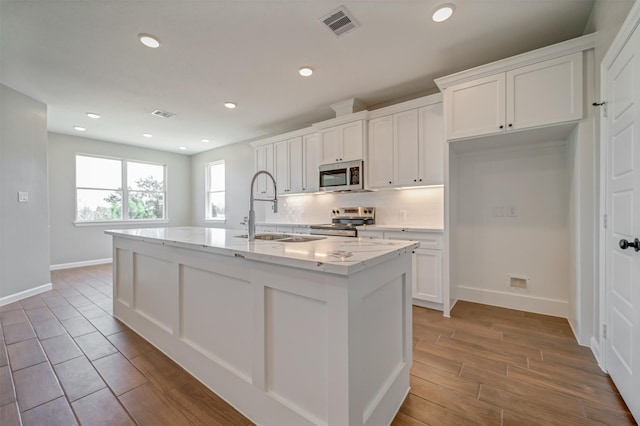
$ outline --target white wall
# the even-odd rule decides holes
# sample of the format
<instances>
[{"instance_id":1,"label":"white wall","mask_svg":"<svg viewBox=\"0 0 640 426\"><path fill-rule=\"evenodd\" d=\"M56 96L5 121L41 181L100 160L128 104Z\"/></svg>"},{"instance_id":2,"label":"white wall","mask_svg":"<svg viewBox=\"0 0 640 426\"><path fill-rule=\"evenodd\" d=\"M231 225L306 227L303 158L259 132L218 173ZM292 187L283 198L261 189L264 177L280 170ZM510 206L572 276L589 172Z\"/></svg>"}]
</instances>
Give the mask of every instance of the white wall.
<instances>
[{"instance_id":1,"label":"white wall","mask_svg":"<svg viewBox=\"0 0 640 426\"><path fill-rule=\"evenodd\" d=\"M50 256L49 245L47 156L46 105L0 84L0 305L10 301L10 296L50 284L49 261ZM18 203L18 191L28 192L29 203Z\"/></svg>"},{"instance_id":2,"label":"white wall","mask_svg":"<svg viewBox=\"0 0 640 426\"><path fill-rule=\"evenodd\" d=\"M570 274L569 229L569 175L566 144L562 141L556 142L540 141L534 145L488 149L477 152L459 153L457 157L457 194L453 194L457 204L456 233L452 257L456 257L457 272L454 279L459 299L566 317ZM528 292L522 292L509 289L509 273L530 278ZM515 207L515 217L506 217L509 206ZM496 208L503 208L503 217L496 217Z\"/></svg>"},{"instance_id":3,"label":"white wall","mask_svg":"<svg viewBox=\"0 0 640 426\"><path fill-rule=\"evenodd\" d=\"M51 239L51 264L55 267L81 262L88 262L112 258L111 237L104 234L105 229L124 228L134 228L154 226L184 226L190 224L192 202L190 184L190 158L184 155L85 138L49 132L49 189L51 194L50 209ZM168 222L156 225L143 225L139 224L129 225L116 224L75 226L75 157L76 153L89 154L134 160L139 160L159 163L167 165L167 177L168 183L167 192Z\"/></svg>"},{"instance_id":4,"label":"white wall","mask_svg":"<svg viewBox=\"0 0 640 426\"><path fill-rule=\"evenodd\" d=\"M191 156L190 164L191 170L190 174L192 193L192 203L193 207L191 221L194 226L206 226L233 229L240 229L244 217L248 216L250 191L249 187L254 173L254 159L253 148L247 143L237 143ZM206 164L218 160L225 160L226 202L225 208L226 222L205 222L205 186ZM257 210L262 211L260 203L256 203Z\"/></svg>"}]
</instances>

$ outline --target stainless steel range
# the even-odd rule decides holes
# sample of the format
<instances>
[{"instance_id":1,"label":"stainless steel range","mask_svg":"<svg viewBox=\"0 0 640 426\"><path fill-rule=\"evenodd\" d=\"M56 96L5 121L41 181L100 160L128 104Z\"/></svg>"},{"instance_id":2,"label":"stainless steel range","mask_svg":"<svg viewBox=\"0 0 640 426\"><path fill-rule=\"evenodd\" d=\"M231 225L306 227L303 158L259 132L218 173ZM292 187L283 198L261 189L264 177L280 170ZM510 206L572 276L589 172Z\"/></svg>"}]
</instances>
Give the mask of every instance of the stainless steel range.
<instances>
[{"instance_id":1,"label":"stainless steel range","mask_svg":"<svg viewBox=\"0 0 640 426\"><path fill-rule=\"evenodd\" d=\"M357 233L356 226L365 225L370 225L375 224L375 208L371 207L342 207L332 209L331 214L332 223L328 224L310 225L310 233L316 235L342 236L351 237L356 237Z\"/></svg>"}]
</instances>

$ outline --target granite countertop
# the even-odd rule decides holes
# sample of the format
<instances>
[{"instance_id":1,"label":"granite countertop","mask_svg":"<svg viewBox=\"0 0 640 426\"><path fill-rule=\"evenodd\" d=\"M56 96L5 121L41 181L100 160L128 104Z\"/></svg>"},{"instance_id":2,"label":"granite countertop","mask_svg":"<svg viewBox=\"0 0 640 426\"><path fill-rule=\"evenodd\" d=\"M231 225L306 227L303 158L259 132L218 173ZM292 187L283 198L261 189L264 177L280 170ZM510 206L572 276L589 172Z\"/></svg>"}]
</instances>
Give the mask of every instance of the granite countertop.
<instances>
[{"instance_id":1,"label":"granite countertop","mask_svg":"<svg viewBox=\"0 0 640 426\"><path fill-rule=\"evenodd\" d=\"M152 228L109 230L104 232L117 237L138 240L146 242L244 258L257 261L342 275L349 275L398 256L400 254L409 253L420 244L414 241L394 241L378 239L366 239L347 237L329 237L307 242L285 242L258 240L250 242L245 238L237 237L246 233L241 230L233 230L199 227L166 227L164 228Z\"/></svg>"},{"instance_id":2,"label":"granite countertop","mask_svg":"<svg viewBox=\"0 0 640 426\"><path fill-rule=\"evenodd\" d=\"M402 230L414 232L445 232L442 228L427 227L423 226L411 225L362 225L355 228L363 231L367 230L376 231L386 231L384 230L393 231L400 231Z\"/></svg>"}]
</instances>

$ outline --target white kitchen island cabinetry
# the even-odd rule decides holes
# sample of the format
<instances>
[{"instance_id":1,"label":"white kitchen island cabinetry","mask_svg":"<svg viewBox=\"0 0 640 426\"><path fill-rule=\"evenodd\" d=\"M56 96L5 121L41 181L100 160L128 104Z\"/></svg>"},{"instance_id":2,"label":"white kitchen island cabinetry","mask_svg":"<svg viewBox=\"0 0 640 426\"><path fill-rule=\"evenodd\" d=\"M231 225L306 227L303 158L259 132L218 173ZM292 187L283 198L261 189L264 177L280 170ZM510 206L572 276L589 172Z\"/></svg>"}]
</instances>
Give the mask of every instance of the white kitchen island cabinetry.
<instances>
[{"instance_id":1,"label":"white kitchen island cabinetry","mask_svg":"<svg viewBox=\"0 0 640 426\"><path fill-rule=\"evenodd\" d=\"M262 425L389 425L409 391L409 372L412 362L411 280L411 253L418 245L414 242L332 237L306 242L248 241L237 236L243 231L188 227L184 228L153 228L107 231L113 238L113 314L179 364L255 423Z\"/></svg>"},{"instance_id":2,"label":"white kitchen island cabinetry","mask_svg":"<svg viewBox=\"0 0 640 426\"><path fill-rule=\"evenodd\" d=\"M580 120L583 115L583 59L582 52L536 61L534 53L518 56L508 61L502 61L503 67L512 68L503 72L487 75L481 66L477 71L480 76L470 79L476 69L435 80L440 88L444 90L444 101L446 121L446 134L448 140L460 139ZM459 79L463 82L448 84L451 79Z\"/></svg>"},{"instance_id":3,"label":"white kitchen island cabinetry","mask_svg":"<svg viewBox=\"0 0 640 426\"><path fill-rule=\"evenodd\" d=\"M368 185L371 189L439 185L443 185L444 146L443 123L441 95L433 95L371 112L370 115L368 137Z\"/></svg>"},{"instance_id":4,"label":"white kitchen island cabinetry","mask_svg":"<svg viewBox=\"0 0 640 426\"><path fill-rule=\"evenodd\" d=\"M412 292L413 304L416 305L439 310L443 310L443 282L442 278L443 264L443 230L426 230L414 228L406 228L394 226L385 227L376 225L358 227L358 237L367 238L379 238L397 240L408 240L420 242L420 246L413 251L413 269Z\"/></svg>"}]
</instances>

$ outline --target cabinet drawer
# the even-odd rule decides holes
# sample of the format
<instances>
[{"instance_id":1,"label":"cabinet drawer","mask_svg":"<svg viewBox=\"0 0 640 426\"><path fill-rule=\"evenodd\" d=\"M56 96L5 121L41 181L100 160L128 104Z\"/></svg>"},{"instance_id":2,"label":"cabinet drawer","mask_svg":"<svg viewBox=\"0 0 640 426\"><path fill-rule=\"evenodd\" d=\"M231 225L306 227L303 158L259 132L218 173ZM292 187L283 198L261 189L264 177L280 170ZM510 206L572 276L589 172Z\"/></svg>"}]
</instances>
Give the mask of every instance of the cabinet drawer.
<instances>
[{"instance_id":1,"label":"cabinet drawer","mask_svg":"<svg viewBox=\"0 0 640 426\"><path fill-rule=\"evenodd\" d=\"M416 241L420 241L420 248L425 249L435 249L442 250L442 235L440 234L426 232L406 231L384 231L384 239L411 240Z\"/></svg>"}]
</instances>

